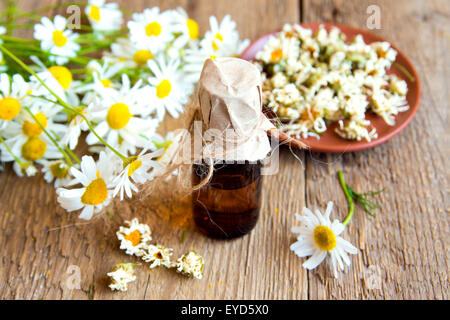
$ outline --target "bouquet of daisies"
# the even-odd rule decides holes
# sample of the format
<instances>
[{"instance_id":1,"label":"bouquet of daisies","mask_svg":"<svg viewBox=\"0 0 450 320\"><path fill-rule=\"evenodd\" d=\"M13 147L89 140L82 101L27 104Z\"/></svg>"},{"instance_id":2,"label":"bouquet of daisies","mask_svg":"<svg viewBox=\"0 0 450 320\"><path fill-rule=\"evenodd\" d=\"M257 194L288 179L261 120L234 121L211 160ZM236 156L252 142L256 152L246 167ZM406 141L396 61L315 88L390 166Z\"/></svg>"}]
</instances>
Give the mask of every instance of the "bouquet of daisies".
<instances>
[{"instance_id":1,"label":"bouquet of daisies","mask_svg":"<svg viewBox=\"0 0 450 320\"><path fill-rule=\"evenodd\" d=\"M164 170L164 156L175 137L171 132L164 138L155 132L167 114L176 118L181 114L199 76L204 60L211 57L239 55L248 44L248 40L240 41L235 22L227 16L219 23L215 17L210 17L210 29L200 38L198 24L181 8L161 12L157 6L138 13L131 13L103 0L91 0L80 8L80 21L89 21L89 24L74 23L64 16L57 15L52 19L39 15L56 7L49 7L30 12L21 11L11 2L6 10L0 14L0 161L13 163L13 167L18 176L32 176L41 170L47 183L54 183L60 205L68 211L81 211L80 218L88 219L101 210L115 197L132 197L133 192L138 192L138 185L152 179ZM14 32L22 28L33 29L33 40L15 37ZM24 18L33 23L16 23ZM124 15L130 16L124 28Z\"/></svg>"}]
</instances>

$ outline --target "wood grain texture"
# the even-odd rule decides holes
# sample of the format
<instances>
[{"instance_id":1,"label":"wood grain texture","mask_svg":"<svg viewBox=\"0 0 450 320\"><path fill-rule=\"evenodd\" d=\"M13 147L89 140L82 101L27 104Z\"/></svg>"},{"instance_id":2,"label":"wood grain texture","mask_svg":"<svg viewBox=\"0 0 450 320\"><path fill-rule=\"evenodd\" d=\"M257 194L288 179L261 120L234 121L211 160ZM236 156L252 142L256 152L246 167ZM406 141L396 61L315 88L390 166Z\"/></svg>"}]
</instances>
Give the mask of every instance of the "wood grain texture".
<instances>
[{"instance_id":1,"label":"wood grain texture","mask_svg":"<svg viewBox=\"0 0 450 320\"><path fill-rule=\"evenodd\" d=\"M18 179L9 166L0 175L0 299L87 299L90 284L94 285L93 299L398 299L427 298L448 299L448 215L450 207L448 201L449 114L449 47L449 1L266 1L258 0L242 1L176 0L162 1L122 1L119 6L135 11L156 5L166 9L182 6L199 24L202 33L207 30L209 15L216 15L220 20L228 12L236 22L241 36L254 39L287 23L302 21L331 21L366 28L366 9L369 4L378 4L381 10L381 29L373 31L393 42L411 58L421 77L423 88L422 102L414 121L397 137L376 149L341 155L329 155L299 151L300 162L285 148L281 149L279 173L265 178L262 208L257 226L247 237L227 242L210 240L195 231L192 221L189 197L172 192L174 184L163 185L152 196L142 200L119 203L109 209L113 221L105 214L84 225L74 214L68 214L57 205L53 186L45 184L41 177ZM346 204L335 174L339 168L343 170L348 183L359 191L387 187L380 198L384 209L374 219L365 215L359 207L345 236L361 250L352 260L351 268L335 280L324 265L310 273L300 266L304 262L288 250L295 238L289 231L295 223L294 212L300 212L303 206L323 209L329 199L335 202L334 216L341 219L345 216ZM205 278L199 281L187 279L167 269L150 270L143 265L137 269L137 280L126 293L112 293L107 287L106 273L118 262L139 261L120 252L115 234L121 222L136 217L150 225L155 240L174 249L177 256L193 248L206 258ZM69 289L66 284L69 265L79 266L81 273L81 289ZM57 1L23 1L18 5L28 10L53 4ZM369 282L375 276L380 278L380 289L371 289ZM180 239L186 226L190 227L183 244ZM165 123L166 127L173 127L174 123Z\"/></svg>"}]
</instances>

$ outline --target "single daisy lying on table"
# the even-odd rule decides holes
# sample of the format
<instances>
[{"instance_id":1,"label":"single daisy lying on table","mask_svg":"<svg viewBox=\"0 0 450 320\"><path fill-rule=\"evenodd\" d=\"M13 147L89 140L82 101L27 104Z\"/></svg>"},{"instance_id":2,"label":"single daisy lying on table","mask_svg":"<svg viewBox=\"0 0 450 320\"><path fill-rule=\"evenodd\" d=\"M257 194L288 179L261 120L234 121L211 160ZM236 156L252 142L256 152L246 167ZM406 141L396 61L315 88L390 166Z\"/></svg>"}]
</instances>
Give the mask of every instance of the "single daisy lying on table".
<instances>
[{"instance_id":1,"label":"single daisy lying on table","mask_svg":"<svg viewBox=\"0 0 450 320\"><path fill-rule=\"evenodd\" d=\"M296 242L289 247L295 254L301 258L311 256L303 265L306 269L311 270L315 268L325 260L328 255L331 267L335 277L338 278L338 270L344 270L344 264L350 265L350 260L347 254L357 254L357 249L351 243L341 237L341 233L345 230L345 226L337 220L331 222L330 215L334 204L330 201L323 216L319 210L314 214L309 208L303 207L303 217L296 213L296 217L302 224L302 226L292 228L292 232L299 234Z\"/></svg>"}]
</instances>

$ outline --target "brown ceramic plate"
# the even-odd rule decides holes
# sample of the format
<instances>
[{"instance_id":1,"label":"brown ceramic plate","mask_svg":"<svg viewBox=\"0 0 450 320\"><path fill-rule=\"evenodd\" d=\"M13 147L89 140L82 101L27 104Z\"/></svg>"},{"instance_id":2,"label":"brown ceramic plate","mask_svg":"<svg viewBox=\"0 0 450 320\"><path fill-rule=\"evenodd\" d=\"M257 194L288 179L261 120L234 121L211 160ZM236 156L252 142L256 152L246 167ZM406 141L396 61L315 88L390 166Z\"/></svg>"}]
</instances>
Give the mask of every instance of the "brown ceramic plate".
<instances>
[{"instance_id":1,"label":"brown ceramic plate","mask_svg":"<svg viewBox=\"0 0 450 320\"><path fill-rule=\"evenodd\" d=\"M361 150L371 148L381 144L392 138L403 130L413 118L419 106L421 91L420 81L417 72L408 58L397 48L391 44L392 47L398 52L397 57L395 62L406 69L416 80L411 81L402 71L394 66L388 70L388 74L395 74L406 81L408 86L407 100L409 104L410 109L397 115L394 127L385 123L383 119L370 112L366 113L366 117L376 129L379 137L369 142L365 141L352 141L343 139L334 132L337 123L328 126L327 131L318 139L311 137L304 139L294 139L289 143L294 147L302 148L305 143L312 151L337 153ZM321 24L329 31L332 27L338 27L347 37L347 41L351 41L357 34L361 34L365 42L369 43L386 40L366 30L359 29L343 25L329 23L305 23L300 26L316 31ZM241 58L247 60L253 60L257 52L262 50L269 37L279 32L275 31L261 37L255 41L241 54ZM270 134L276 135L280 141L284 141L290 138L282 132L274 129Z\"/></svg>"}]
</instances>

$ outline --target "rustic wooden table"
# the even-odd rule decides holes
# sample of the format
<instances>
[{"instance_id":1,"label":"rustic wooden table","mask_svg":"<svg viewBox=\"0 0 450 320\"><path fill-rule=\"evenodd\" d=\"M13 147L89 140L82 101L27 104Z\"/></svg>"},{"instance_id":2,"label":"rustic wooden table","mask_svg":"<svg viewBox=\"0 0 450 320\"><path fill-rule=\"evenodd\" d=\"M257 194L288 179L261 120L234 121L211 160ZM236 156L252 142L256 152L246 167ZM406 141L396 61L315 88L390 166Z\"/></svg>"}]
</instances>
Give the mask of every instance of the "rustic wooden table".
<instances>
[{"instance_id":1,"label":"rustic wooden table","mask_svg":"<svg viewBox=\"0 0 450 320\"><path fill-rule=\"evenodd\" d=\"M367 7L374 3L381 8L381 29L373 31L394 43L409 56L419 72L423 87L422 102L415 119L399 136L381 146L366 151L336 155L300 152L301 165L286 149L280 153L280 173L265 178L260 220L250 235L230 242L212 241L197 233L191 222L190 200L162 190L150 198L137 202L124 203L109 210L113 220L104 216L82 225L74 214L67 214L57 205L54 189L39 177L18 179L9 166L0 175L0 299L88 299L89 286L93 286L93 299L426 299L447 299L449 294L448 223L449 204L448 199L449 117L450 1L346 1L342 0L326 1L274 1L266 0L226 1L192 0L130 1L120 0L119 6L136 11L157 5L164 9L182 6L200 25L202 32L206 31L210 14L222 19L228 12L236 22L241 36L254 39L287 23L304 22L336 22L366 29ZM311 208L324 208L328 200L333 200L337 208L334 214L341 219L345 216L346 201L337 181L336 171L342 169L349 183L359 191L387 187L381 198L383 210L373 219L358 208L345 237L361 249L346 273L335 279L324 265L310 273L301 267L303 261L288 250L295 237L289 231L295 223L294 213L306 205ZM138 270L137 280L126 293L112 293L107 287L105 275L116 262L136 261L119 250L115 232L123 221L136 216L150 225L155 239L181 254L193 247L206 258L205 279L198 281L187 279L163 268L150 271L142 265ZM19 7L29 10L55 4L58 0L21 1ZM70 265L79 267L81 278L80 289L71 289L67 286L75 269ZM184 229L191 225L183 244L180 239Z\"/></svg>"}]
</instances>

